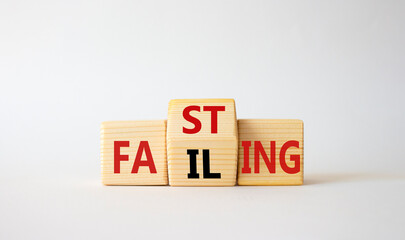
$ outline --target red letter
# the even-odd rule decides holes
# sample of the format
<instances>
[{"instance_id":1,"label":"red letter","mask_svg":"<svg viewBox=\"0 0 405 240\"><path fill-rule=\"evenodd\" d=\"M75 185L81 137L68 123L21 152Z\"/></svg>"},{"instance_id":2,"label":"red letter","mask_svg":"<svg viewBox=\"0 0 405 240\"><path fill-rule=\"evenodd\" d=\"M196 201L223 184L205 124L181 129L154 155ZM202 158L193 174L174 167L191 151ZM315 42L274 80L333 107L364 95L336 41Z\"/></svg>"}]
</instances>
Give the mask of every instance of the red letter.
<instances>
[{"instance_id":1,"label":"red letter","mask_svg":"<svg viewBox=\"0 0 405 240\"><path fill-rule=\"evenodd\" d=\"M263 157L264 162L265 162L268 169L270 173L275 173L275 141L271 141L270 158L271 162L270 163L267 155L263 148L263 147L260 141L256 141L255 140L254 145L255 169L255 173L260 173L260 169L259 154Z\"/></svg>"},{"instance_id":2,"label":"red letter","mask_svg":"<svg viewBox=\"0 0 405 240\"><path fill-rule=\"evenodd\" d=\"M298 173L300 170L300 155L290 155L290 160L294 162L295 162L295 164L293 168L288 167L285 160L285 154L289 147L295 147L299 148L299 142L297 141L291 141L293 140L286 142L282 147L280 151L280 163L281 167L286 173L293 174Z\"/></svg>"},{"instance_id":3,"label":"red letter","mask_svg":"<svg viewBox=\"0 0 405 240\"><path fill-rule=\"evenodd\" d=\"M190 115L190 111L200 111L200 107L198 106L196 106L192 105L194 106L189 106L184 109L183 111L183 115L184 119L194 124L196 126L192 129L188 129L184 127L183 128L183 133L192 134L198 133L201 129L201 123L197 118L193 117Z\"/></svg>"},{"instance_id":4,"label":"red letter","mask_svg":"<svg viewBox=\"0 0 405 240\"><path fill-rule=\"evenodd\" d=\"M251 168L249 166L249 149L251 145L251 141L242 141L242 145L244 148L244 165L242 169L242 173L251 173Z\"/></svg>"},{"instance_id":5,"label":"red letter","mask_svg":"<svg viewBox=\"0 0 405 240\"><path fill-rule=\"evenodd\" d=\"M225 106L204 106L203 109L203 111L211 111L211 133L217 133L218 119L217 120L218 111L225 111Z\"/></svg>"},{"instance_id":6,"label":"red letter","mask_svg":"<svg viewBox=\"0 0 405 240\"><path fill-rule=\"evenodd\" d=\"M114 173L120 173L120 161L128 161L128 155L120 155L120 147L129 147L129 141L114 141Z\"/></svg>"},{"instance_id":7,"label":"red letter","mask_svg":"<svg viewBox=\"0 0 405 240\"><path fill-rule=\"evenodd\" d=\"M148 142L149 141L141 141L139 146L138 150L134 163L133 168L131 173L138 173L138 170L140 166L149 166L150 173L157 173L152 156ZM147 160L145 161L141 161L142 153L145 149L145 152Z\"/></svg>"}]
</instances>

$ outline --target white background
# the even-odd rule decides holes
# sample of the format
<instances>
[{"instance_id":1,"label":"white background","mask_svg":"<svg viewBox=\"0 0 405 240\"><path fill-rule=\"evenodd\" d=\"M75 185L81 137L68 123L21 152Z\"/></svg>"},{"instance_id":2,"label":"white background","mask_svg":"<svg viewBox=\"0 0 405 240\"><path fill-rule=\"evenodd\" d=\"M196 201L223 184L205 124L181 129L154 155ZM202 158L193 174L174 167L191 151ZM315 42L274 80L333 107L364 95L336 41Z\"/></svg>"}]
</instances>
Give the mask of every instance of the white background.
<instances>
[{"instance_id":1,"label":"white background","mask_svg":"<svg viewBox=\"0 0 405 240\"><path fill-rule=\"evenodd\" d=\"M405 1L115 1L22 1L2 0L0 7L0 239L188 239L405 239L405 189L405 115L404 110L405 96ZM285 187L176 188L172 187L105 187L100 182L100 122L108 120L166 119L168 100L177 98L235 98L238 118L296 118L304 120L305 136L305 185Z\"/></svg>"}]
</instances>

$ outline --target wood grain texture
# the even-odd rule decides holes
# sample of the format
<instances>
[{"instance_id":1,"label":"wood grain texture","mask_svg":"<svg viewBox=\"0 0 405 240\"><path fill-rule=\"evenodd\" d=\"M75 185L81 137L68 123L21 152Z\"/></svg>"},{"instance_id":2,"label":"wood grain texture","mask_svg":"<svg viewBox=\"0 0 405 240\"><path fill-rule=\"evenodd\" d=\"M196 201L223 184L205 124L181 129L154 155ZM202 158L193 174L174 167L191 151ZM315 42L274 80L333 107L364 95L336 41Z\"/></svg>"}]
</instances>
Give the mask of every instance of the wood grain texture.
<instances>
[{"instance_id":1,"label":"wood grain texture","mask_svg":"<svg viewBox=\"0 0 405 240\"><path fill-rule=\"evenodd\" d=\"M303 122L300 120L291 120L261 119L238 119L239 143L238 179L238 185L299 185L303 184ZM255 154L254 147L255 141L260 141L269 159L270 159L270 141L275 141L275 173L270 173L261 155L259 158L260 162L259 166L260 172L256 174L254 164ZM300 159L300 171L294 174L290 174L285 172L280 165L280 151L282 147L286 142L291 140L299 142L299 148L293 147L288 148L285 155L286 165L292 168L295 166L295 162L290 159L290 155L299 155ZM242 145L242 141L251 141L251 145L249 149L249 165L251 169L251 173L242 173L242 169L244 166L244 148Z\"/></svg>"},{"instance_id":2,"label":"wood grain texture","mask_svg":"<svg viewBox=\"0 0 405 240\"><path fill-rule=\"evenodd\" d=\"M115 121L103 122L101 126L101 152L102 174L102 182L106 185L168 185L167 169L166 146L166 120L154 120L152 121ZM157 173L150 173L149 166L140 166L137 173L131 173L136 155L141 141L148 141L154 163ZM120 161L120 173L114 173L114 141L129 141L130 147L120 147L120 155L129 155L129 161ZM141 161L146 161L146 154L143 150Z\"/></svg>"},{"instance_id":3,"label":"wood grain texture","mask_svg":"<svg viewBox=\"0 0 405 240\"><path fill-rule=\"evenodd\" d=\"M172 186L233 186L236 184L237 162L237 149L238 141L237 126L235 108L235 103L233 99L185 99L181 100L172 100L169 104L167 132L167 143L169 184ZM183 118L183 109L191 105L200 106L202 111L192 111L190 114L201 121L202 125L201 129L198 133L192 134L183 133L183 127L190 128L195 126L191 123ZM221 179L208 179L203 177L203 162L202 164L203 149L209 149L210 153L210 173L221 173ZM218 112L218 133L211 133L211 112L207 111L203 111L203 106L225 106L225 111ZM190 159L186 149L198 149L199 153L197 156L197 171L200 176L198 179L191 179L187 177L190 170Z\"/></svg>"}]
</instances>

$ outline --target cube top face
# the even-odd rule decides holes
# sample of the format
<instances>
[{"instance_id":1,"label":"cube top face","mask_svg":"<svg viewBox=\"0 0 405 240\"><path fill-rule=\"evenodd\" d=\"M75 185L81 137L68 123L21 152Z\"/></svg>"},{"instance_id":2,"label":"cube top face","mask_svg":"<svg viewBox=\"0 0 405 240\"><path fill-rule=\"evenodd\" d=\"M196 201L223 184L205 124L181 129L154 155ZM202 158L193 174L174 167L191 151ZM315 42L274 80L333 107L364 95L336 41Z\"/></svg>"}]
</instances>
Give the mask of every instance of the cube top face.
<instances>
[{"instance_id":1,"label":"cube top face","mask_svg":"<svg viewBox=\"0 0 405 240\"><path fill-rule=\"evenodd\" d=\"M169 102L168 119L167 133L168 139L173 138L193 138L197 139L203 137L237 137L237 130L235 106L235 101L232 99L176 99Z\"/></svg>"},{"instance_id":2,"label":"cube top face","mask_svg":"<svg viewBox=\"0 0 405 240\"><path fill-rule=\"evenodd\" d=\"M236 184L238 135L235 108L235 103L233 99L185 99L181 100L173 100L169 103L167 135L167 151L169 178L169 184L172 186L232 186Z\"/></svg>"},{"instance_id":3,"label":"cube top face","mask_svg":"<svg viewBox=\"0 0 405 240\"><path fill-rule=\"evenodd\" d=\"M166 120L154 120L152 121L117 121L103 122L101 126L101 149L102 171L102 182L106 185L168 185L166 150Z\"/></svg>"},{"instance_id":4,"label":"cube top face","mask_svg":"<svg viewBox=\"0 0 405 240\"><path fill-rule=\"evenodd\" d=\"M238 185L303 185L303 120L249 119L238 120L239 142Z\"/></svg>"}]
</instances>

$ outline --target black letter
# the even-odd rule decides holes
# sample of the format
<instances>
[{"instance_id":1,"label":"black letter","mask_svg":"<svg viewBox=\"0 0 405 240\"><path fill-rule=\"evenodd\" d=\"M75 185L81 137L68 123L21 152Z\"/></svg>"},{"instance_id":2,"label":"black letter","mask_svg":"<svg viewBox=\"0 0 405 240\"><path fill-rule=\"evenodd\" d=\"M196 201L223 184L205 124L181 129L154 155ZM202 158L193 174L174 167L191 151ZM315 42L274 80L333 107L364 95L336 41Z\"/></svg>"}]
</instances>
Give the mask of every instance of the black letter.
<instances>
[{"instance_id":1,"label":"black letter","mask_svg":"<svg viewBox=\"0 0 405 240\"><path fill-rule=\"evenodd\" d=\"M196 156L197 155L198 155L199 150L197 149L188 149L187 152L188 155L190 155L190 173L188 173L188 178L199 178L199 174L197 173Z\"/></svg>"},{"instance_id":2,"label":"black letter","mask_svg":"<svg viewBox=\"0 0 405 240\"><path fill-rule=\"evenodd\" d=\"M203 149L203 177L206 178L221 178L221 173L210 173L210 164L209 149Z\"/></svg>"}]
</instances>

